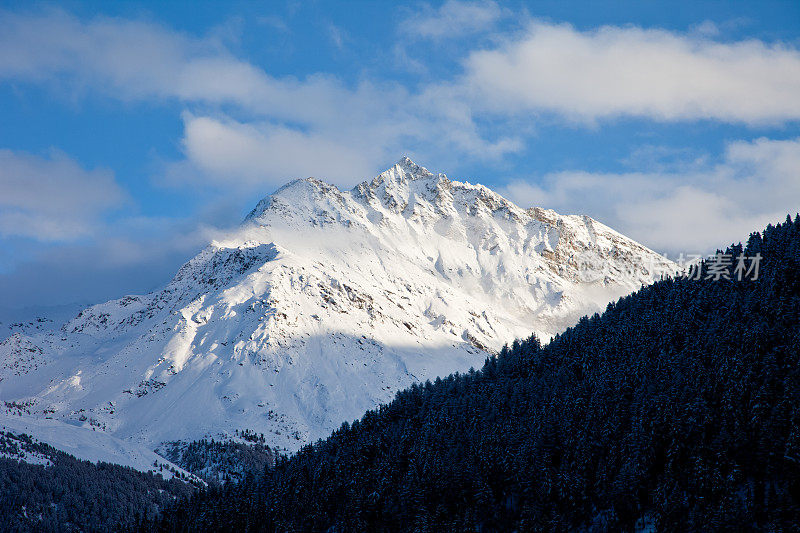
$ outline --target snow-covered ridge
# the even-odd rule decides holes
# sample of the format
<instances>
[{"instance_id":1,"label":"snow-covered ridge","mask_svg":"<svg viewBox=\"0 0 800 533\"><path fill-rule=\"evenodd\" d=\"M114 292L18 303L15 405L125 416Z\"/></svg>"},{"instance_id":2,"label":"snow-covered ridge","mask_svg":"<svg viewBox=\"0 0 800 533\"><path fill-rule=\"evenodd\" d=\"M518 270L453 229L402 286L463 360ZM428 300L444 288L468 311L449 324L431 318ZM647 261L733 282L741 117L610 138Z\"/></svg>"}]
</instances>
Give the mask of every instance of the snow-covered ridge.
<instances>
[{"instance_id":1,"label":"snow-covered ridge","mask_svg":"<svg viewBox=\"0 0 800 533\"><path fill-rule=\"evenodd\" d=\"M34 435L35 439L82 460L120 464L144 472L159 473L168 480L179 474L184 478L198 485L203 485L203 481L145 447L117 439L110 435L71 425L52 419L35 418L19 413L13 415L0 413L0 432L9 436ZM23 445L15 455L0 454L0 457L7 457L34 464L49 466L53 464L47 456L27 451Z\"/></svg>"},{"instance_id":2,"label":"snow-covered ridge","mask_svg":"<svg viewBox=\"0 0 800 533\"><path fill-rule=\"evenodd\" d=\"M435 174L404 158L390 169L346 192L315 178L295 180L259 202L239 229L213 243L184 265L164 288L147 295L126 297L87 308L55 332L16 333L0 343L0 400L23 402L32 413L90 427L154 449L161 442L231 436L235 430L250 429L268 436L268 444L292 450L383 402L412 382L480 366L487 355L511 340L536 333L545 339L575 322L581 315L602 309L607 302L676 267L661 256L586 216L564 216L542 208L523 209L489 189Z\"/></svg>"}]
</instances>

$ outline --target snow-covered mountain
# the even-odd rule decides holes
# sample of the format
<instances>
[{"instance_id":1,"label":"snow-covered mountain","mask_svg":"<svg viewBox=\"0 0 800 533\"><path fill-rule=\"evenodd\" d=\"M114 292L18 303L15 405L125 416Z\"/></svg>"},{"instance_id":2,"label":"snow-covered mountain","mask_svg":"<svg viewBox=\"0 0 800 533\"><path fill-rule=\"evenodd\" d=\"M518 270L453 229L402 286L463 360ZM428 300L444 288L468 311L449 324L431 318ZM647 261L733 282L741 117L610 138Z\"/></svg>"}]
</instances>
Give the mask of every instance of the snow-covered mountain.
<instances>
[{"instance_id":1,"label":"snow-covered mountain","mask_svg":"<svg viewBox=\"0 0 800 533\"><path fill-rule=\"evenodd\" d=\"M586 216L564 216L542 208L522 209L487 188L433 174L405 158L390 169L346 192L315 178L293 181L261 201L236 231L212 244L184 265L164 288L143 296L131 296L89 307L55 331L19 330L0 343L0 396L10 414L20 411L94 429L153 449L163 442L213 436L231 437L237 428L264 432L269 444L293 450L392 398L396 391L417 381L481 366L486 356L506 343L534 332L545 339L618 297L677 267L657 254Z\"/></svg>"}]
</instances>

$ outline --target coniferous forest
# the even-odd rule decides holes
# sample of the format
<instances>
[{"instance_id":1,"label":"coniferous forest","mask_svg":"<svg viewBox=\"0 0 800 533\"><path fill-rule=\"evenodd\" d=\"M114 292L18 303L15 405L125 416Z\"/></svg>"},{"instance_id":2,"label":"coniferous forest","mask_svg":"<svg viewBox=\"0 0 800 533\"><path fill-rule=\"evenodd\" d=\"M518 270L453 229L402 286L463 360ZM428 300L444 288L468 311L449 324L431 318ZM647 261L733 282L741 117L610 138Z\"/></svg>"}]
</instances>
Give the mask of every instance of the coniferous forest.
<instances>
[{"instance_id":1,"label":"coniferous forest","mask_svg":"<svg viewBox=\"0 0 800 533\"><path fill-rule=\"evenodd\" d=\"M665 279L609 305L604 314L587 317L543 347L536 338L515 342L478 370L414 386L397 394L394 401L341 428L329 438L308 446L264 475L199 494L168 512L155 527L169 531L225 529L276 531L439 531L796 530L800 525L800 223L799 217L752 235L744 248L740 244L725 251L733 257L762 255L758 279L737 280L730 267L728 279Z\"/></svg>"},{"instance_id":2,"label":"coniferous forest","mask_svg":"<svg viewBox=\"0 0 800 533\"><path fill-rule=\"evenodd\" d=\"M77 459L44 443L37 442L24 435L0 433L0 507L0 531L98 531L133 530L144 521L153 519L171 502L178 498L184 499L194 490L192 485L178 479L165 480L161 475L140 472L131 468L109 463L94 463ZM18 461L15 457L30 459L33 455L40 464Z\"/></svg>"},{"instance_id":3,"label":"coniferous forest","mask_svg":"<svg viewBox=\"0 0 800 533\"><path fill-rule=\"evenodd\" d=\"M241 480L198 491L183 490L129 472L110 479L96 473L110 467L72 465L68 470L3 461L3 502L44 493L43 502L56 501L45 523L61 530L241 531L661 531L796 530L800 522L800 216L752 235L747 243L726 250L733 257L762 255L758 279L737 280L731 269L719 279L681 277L662 280L610 305L603 314L585 318L544 346L536 338L514 343L486 361L483 368L417 385L398 393L395 399L290 457L269 458L257 472L241 475ZM135 497L107 507L100 490L142 491ZM207 457L191 447L187 458ZM23 527L19 521L4 523L7 528Z\"/></svg>"}]
</instances>

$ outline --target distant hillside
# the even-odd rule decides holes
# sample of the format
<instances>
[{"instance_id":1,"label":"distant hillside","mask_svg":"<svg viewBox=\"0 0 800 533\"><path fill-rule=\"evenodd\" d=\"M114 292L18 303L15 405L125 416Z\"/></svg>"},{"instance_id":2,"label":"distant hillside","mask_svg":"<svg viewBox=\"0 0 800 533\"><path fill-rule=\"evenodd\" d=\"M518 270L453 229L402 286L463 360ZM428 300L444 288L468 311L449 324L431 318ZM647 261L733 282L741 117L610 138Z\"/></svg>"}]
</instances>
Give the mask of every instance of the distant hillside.
<instances>
[{"instance_id":1,"label":"distant hillside","mask_svg":"<svg viewBox=\"0 0 800 533\"><path fill-rule=\"evenodd\" d=\"M604 315L585 318L543 348L535 337L502 350L498 358L488 358L483 369L412 387L397 394L396 399L279 464L274 473L195 498L171 512L160 526L168 530L369 531L696 530L792 530L800 520L800 217L751 236L747 245L728 248L734 263L723 272L734 279L666 279L609 305ZM758 280L735 278L736 256L762 256Z\"/></svg>"},{"instance_id":2,"label":"distant hillside","mask_svg":"<svg viewBox=\"0 0 800 533\"><path fill-rule=\"evenodd\" d=\"M194 488L183 474L176 470L176 476L166 481L161 474L143 473L131 467L108 463L79 460L46 444L38 442L26 436L0 431L0 531L118 531L134 529L141 520L152 519L176 498L185 498Z\"/></svg>"}]
</instances>

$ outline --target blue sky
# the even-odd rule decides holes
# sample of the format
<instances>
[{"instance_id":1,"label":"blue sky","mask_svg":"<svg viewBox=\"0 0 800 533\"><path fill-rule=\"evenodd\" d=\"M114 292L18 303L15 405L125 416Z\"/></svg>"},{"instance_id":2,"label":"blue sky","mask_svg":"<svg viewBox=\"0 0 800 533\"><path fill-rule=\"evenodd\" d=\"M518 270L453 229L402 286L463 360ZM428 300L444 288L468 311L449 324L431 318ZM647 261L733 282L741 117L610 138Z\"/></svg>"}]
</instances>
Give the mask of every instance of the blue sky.
<instances>
[{"instance_id":1,"label":"blue sky","mask_svg":"<svg viewBox=\"0 0 800 533\"><path fill-rule=\"evenodd\" d=\"M433 170L490 186L525 207L539 205L567 213L586 213L655 249L670 254L712 251L800 208L800 5L796 2L451 2L346 2L62 2L58 4L0 1L0 308L87 303L151 289L166 282L176 268L213 237L215 230L237 224L257 200L292 178L313 175L346 188L372 177L404 155Z\"/></svg>"}]
</instances>

